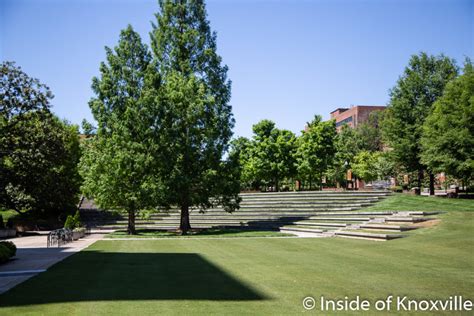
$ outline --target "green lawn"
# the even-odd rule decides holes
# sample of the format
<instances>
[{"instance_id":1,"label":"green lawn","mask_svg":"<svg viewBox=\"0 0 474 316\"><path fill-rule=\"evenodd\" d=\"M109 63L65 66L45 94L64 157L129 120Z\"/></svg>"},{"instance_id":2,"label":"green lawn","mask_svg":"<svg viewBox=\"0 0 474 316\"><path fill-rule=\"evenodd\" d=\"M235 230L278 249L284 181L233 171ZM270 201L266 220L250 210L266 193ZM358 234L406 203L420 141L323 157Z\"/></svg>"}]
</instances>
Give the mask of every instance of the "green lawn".
<instances>
[{"instance_id":1,"label":"green lawn","mask_svg":"<svg viewBox=\"0 0 474 316\"><path fill-rule=\"evenodd\" d=\"M382 202L372 209L411 210L446 210L439 225L419 230L408 238L382 242L334 238L277 238L189 239L131 240L127 241L103 240L0 296L0 315L53 315L57 314L80 315L165 315L169 314L234 315L250 314L269 315L290 315L303 313L302 299L309 295L316 297L339 298L360 296L373 302L389 295L402 295L420 299L447 299L453 295L461 295L465 298L474 299L474 202L424 197L402 197L397 195ZM318 312L319 305L309 314L331 314Z\"/></svg>"},{"instance_id":2,"label":"green lawn","mask_svg":"<svg viewBox=\"0 0 474 316\"><path fill-rule=\"evenodd\" d=\"M379 211L391 210L400 211L450 211L448 212L457 211L467 211L474 212L474 199L469 199L445 198L441 197L419 196L397 193L384 200L370 207L364 209L364 210Z\"/></svg>"}]
</instances>

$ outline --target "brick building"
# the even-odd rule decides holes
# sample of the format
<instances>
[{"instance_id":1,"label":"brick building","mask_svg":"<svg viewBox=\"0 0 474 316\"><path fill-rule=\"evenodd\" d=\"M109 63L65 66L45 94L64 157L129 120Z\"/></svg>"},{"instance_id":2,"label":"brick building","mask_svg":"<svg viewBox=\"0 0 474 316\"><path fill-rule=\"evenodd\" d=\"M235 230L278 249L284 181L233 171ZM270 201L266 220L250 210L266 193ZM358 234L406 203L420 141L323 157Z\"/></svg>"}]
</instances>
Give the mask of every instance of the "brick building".
<instances>
[{"instance_id":1,"label":"brick building","mask_svg":"<svg viewBox=\"0 0 474 316\"><path fill-rule=\"evenodd\" d=\"M370 113L374 111L380 111L385 109L385 106L372 106L359 105L355 106L351 106L350 108L338 108L330 113L331 119L336 119L336 126L338 133L345 123L346 124L351 127L354 128L368 120Z\"/></svg>"}]
</instances>

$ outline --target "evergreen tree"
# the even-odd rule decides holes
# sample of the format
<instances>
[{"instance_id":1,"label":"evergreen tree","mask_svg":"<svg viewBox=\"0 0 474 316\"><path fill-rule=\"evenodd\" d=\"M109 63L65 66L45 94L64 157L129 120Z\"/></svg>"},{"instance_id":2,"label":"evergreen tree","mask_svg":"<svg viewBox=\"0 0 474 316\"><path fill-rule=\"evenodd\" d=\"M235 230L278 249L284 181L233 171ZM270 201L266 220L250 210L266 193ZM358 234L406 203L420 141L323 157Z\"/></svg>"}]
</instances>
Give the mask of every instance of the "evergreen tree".
<instances>
[{"instance_id":1,"label":"evergreen tree","mask_svg":"<svg viewBox=\"0 0 474 316\"><path fill-rule=\"evenodd\" d=\"M412 56L407 67L390 94L391 99L383 123L383 131L384 137L393 151L393 157L409 171L418 171L418 185L421 189L422 173L428 167L420 161L421 145L421 138L425 119L432 110L433 104L442 94L447 83L457 75L457 68L454 61L442 55L436 57L423 53ZM434 177L430 169L430 192L434 195Z\"/></svg>"},{"instance_id":2,"label":"evergreen tree","mask_svg":"<svg viewBox=\"0 0 474 316\"><path fill-rule=\"evenodd\" d=\"M449 83L447 85L442 96L435 102L433 110L425 121L423 130L421 159L422 163L426 165L432 170L439 172L447 172L448 174L463 180L466 184L473 179L474 173L474 72L472 63L468 59L465 64L463 74Z\"/></svg>"},{"instance_id":3,"label":"evergreen tree","mask_svg":"<svg viewBox=\"0 0 474 316\"><path fill-rule=\"evenodd\" d=\"M107 209L122 209L128 212L128 234L135 234L135 214L140 210L153 207L158 184L153 176L154 159L153 132L154 113L145 100L145 89L147 72L151 65L151 57L146 45L142 44L140 37L129 25L125 30L121 31L119 43L114 50L106 47L106 63L102 62L100 66L100 78L93 77L92 89L97 96L88 103L98 124L96 135L88 139L84 143L85 152L81 162L81 173L84 178L83 190L86 195L94 198L99 207Z\"/></svg>"},{"instance_id":4,"label":"evergreen tree","mask_svg":"<svg viewBox=\"0 0 474 316\"><path fill-rule=\"evenodd\" d=\"M234 123L230 104L231 83L227 76L227 66L222 65L221 58L216 52L216 34L211 32L204 3L200 0L182 1L172 1L160 0L160 12L156 14L157 21L151 33L151 44L156 66L162 76L163 88L155 92L155 99L152 103L156 105L157 121L155 131L157 144L160 149L157 154L165 160L156 168L156 174L163 186L160 196L159 205L179 205L181 212L180 229L184 235L191 227L189 220L189 208L194 207L205 209L221 204L228 212L238 208L239 198L239 184L232 161L223 161L223 155L228 149Z\"/></svg>"}]
</instances>

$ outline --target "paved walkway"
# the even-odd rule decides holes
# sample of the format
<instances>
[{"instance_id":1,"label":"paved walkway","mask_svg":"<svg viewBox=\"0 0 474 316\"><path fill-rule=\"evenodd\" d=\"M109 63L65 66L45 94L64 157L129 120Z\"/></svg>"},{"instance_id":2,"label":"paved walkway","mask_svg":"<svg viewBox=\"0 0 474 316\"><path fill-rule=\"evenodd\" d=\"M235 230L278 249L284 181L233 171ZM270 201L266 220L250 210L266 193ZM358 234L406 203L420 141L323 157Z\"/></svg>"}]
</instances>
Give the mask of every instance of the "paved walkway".
<instances>
[{"instance_id":1,"label":"paved walkway","mask_svg":"<svg viewBox=\"0 0 474 316\"><path fill-rule=\"evenodd\" d=\"M47 248L47 235L41 235L15 238L7 240L14 242L17 247L17 252L15 257L7 263L0 265L0 294L37 274L46 271L49 267L71 255L87 247L96 241L103 238L104 234L92 234L78 240L68 243L59 248Z\"/></svg>"}]
</instances>

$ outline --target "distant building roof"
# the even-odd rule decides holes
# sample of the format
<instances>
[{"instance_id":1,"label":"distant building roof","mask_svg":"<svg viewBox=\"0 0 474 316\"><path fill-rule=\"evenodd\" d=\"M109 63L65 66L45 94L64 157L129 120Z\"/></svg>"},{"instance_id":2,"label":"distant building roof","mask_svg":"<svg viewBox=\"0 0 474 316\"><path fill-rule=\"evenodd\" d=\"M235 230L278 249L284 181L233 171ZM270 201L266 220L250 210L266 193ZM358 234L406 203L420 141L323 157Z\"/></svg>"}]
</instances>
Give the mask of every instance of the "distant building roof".
<instances>
[{"instance_id":1,"label":"distant building roof","mask_svg":"<svg viewBox=\"0 0 474 316\"><path fill-rule=\"evenodd\" d=\"M338 108L329 113L331 114L338 111L343 112L349 109L347 108Z\"/></svg>"}]
</instances>

